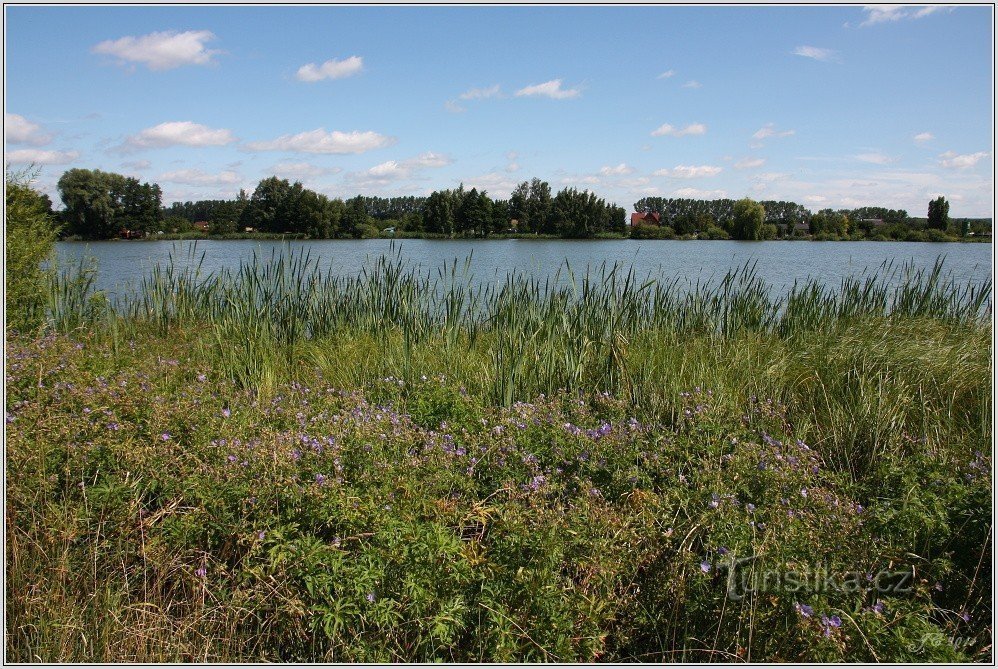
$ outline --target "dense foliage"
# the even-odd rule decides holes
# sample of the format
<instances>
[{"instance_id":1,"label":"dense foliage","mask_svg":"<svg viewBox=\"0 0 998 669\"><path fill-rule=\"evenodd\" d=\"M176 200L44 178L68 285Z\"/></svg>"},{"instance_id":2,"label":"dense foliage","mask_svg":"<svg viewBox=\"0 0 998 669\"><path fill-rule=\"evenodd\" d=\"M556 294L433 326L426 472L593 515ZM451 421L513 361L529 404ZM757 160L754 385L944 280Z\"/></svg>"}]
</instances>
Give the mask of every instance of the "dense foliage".
<instances>
[{"instance_id":1,"label":"dense foliage","mask_svg":"<svg viewBox=\"0 0 998 669\"><path fill-rule=\"evenodd\" d=\"M163 209L159 185L140 184L136 179L97 170L72 169L64 174L58 185L67 209L63 210L64 235L87 239L113 238L128 230L141 236L164 233L225 235L262 234L316 238L355 238L380 236L477 237L542 235L562 238L629 237L645 239L699 238L704 239L759 239L790 238L943 241L991 232L991 219L950 219L934 214L943 198L930 202L930 220L910 218L906 211L874 207L834 211L829 208L813 214L805 207L795 202L762 200L763 224L757 227L753 218L736 220L736 201L729 199L702 200L682 198L644 197L634 204L635 213L659 213L661 221L628 226L626 211L591 192L567 187L554 194L549 183L536 178L519 184L507 200L494 198L474 187L433 191L429 196L331 198L277 176L262 179L251 194L241 190L235 199L176 202Z\"/></svg>"},{"instance_id":2,"label":"dense foliage","mask_svg":"<svg viewBox=\"0 0 998 669\"><path fill-rule=\"evenodd\" d=\"M52 307L51 336L13 336L7 344L7 657L15 661L830 661L992 661L990 285L962 287L947 280L940 266L928 272L862 277L830 290L811 283L774 298L747 268L697 289L642 283L618 270L548 287L521 277L489 290L474 289L451 270L434 279L385 259L360 277L332 280L298 256L210 279L167 269L151 277L119 312Z\"/></svg>"},{"instance_id":3,"label":"dense foliage","mask_svg":"<svg viewBox=\"0 0 998 669\"><path fill-rule=\"evenodd\" d=\"M161 189L157 184L140 183L137 179L99 170L71 169L62 175L57 184L60 196L65 206L61 216L65 227L64 233L86 239L104 239L116 237L124 230L151 232L156 230L161 217Z\"/></svg>"},{"instance_id":4,"label":"dense foliage","mask_svg":"<svg viewBox=\"0 0 998 669\"><path fill-rule=\"evenodd\" d=\"M8 329L32 329L42 324L47 297L48 285L42 263L50 258L54 247L57 229L49 198L31 188L32 174L25 172L9 172L5 172L5 322Z\"/></svg>"}]
</instances>

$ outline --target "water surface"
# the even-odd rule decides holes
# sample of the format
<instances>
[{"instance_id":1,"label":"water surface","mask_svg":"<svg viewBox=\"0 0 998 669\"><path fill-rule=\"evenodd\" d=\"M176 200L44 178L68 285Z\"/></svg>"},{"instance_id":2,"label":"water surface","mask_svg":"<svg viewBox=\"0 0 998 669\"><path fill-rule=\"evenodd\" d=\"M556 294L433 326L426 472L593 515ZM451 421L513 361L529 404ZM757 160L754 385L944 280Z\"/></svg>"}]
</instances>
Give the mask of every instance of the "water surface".
<instances>
[{"instance_id":1,"label":"water surface","mask_svg":"<svg viewBox=\"0 0 998 669\"><path fill-rule=\"evenodd\" d=\"M982 283L992 277L993 245L980 243L831 242L787 241L753 242L731 241L630 240L595 241L569 240L372 240L292 241L246 240L58 242L59 262L74 261L87 254L97 259L99 266L96 288L115 294L129 290L158 263L165 264L172 255L175 265L184 266L196 258L205 274L225 268L235 269L255 253L266 258L275 252L307 252L324 272L354 277L381 255L397 255L426 271L434 271L456 260L461 266L469 256L472 276L477 281L494 282L517 270L542 279L553 276L561 269L560 280L567 281L566 263L576 275L604 264L633 268L638 277L696 282L719 278L732 269L754 262L757 274L778 290L788 289L794 282L812 277L831 287L837 286L844 277L875 271L883 262L906 263L930 269L938 257L944 256L944 267L958 282Z\"/></svg>"}]
</instances>

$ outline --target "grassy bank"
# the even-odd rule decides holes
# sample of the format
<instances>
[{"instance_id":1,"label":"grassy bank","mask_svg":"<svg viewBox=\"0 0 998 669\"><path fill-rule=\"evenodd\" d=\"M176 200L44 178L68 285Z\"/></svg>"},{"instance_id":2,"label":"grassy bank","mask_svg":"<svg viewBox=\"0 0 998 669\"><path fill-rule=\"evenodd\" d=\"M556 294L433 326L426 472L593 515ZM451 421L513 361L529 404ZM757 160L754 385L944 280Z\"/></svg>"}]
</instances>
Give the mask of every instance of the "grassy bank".
<instances>
[{"instance_id":1,"label":"grassy bank","mask_svg":"<svg viewBox=\"0 0 998 669\"><path fill-rule=\"evenodd\" d=\"M556 285L517 277L491 288L463 278L463 265L421 276L391 258L353 279L331 279L302 256L255 260L236 272L208 278L164 267L115 310L82 297L86 284L64 280L51 291L48 333L10 335L7 353L7 652L13 661L421 661L854 661L991 660L991 368L990 287L949 283L942 268L923 273L888 269L829 290L812 284L775 297L747 266L710 286L654 285L617 270Z\"/></svg>"}]
</instances>

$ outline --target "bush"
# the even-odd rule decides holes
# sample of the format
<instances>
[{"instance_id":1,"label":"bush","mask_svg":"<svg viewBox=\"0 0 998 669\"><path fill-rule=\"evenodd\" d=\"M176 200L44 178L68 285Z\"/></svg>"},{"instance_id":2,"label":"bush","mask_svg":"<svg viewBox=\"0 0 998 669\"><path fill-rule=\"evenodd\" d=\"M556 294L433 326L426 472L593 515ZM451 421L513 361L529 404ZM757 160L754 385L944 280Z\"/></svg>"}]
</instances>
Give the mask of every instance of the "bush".
<instances>
[{"instance_id":1,"label":"bush","mask_svg":"<svg viewBox=\"0 0 998 669\"><path fill-rule=\"evenodd\" d=\"M29 187L33 177L29 172L8 173L5 180L6 190L6 322L8 328L19 330L31 329L40 325L44 316L45 292L45 273L41 265L53 252L57 229L51 213L48 198Z\"/></svg>"},{"instance_id":2,"label":"bush","mask_svg":"<svg viewBox=\"0 0 998 669\"><path fill-rule=\"evenodd\" d=\"M942 242L955 241L955 239L944 231L936 229L927 229L926 234L930 242Z\"/></svg>"},{"instance_id":3,"label":"bush","mask_svg":"<svg viewBox=\"0 0 998 669\"><path fill-rule=\"evenodd\" d=\"M717 226L710 226L701 233L701 238L712 240L726 240L731 238L728 232L722 228Z\"/></svg>"},{"instance_id":4,"label":"bush","mask_svg":"<svg viewBox=\"0 0 998 669\"><path fill-rule=\"evenodd\" d=\"M676 235L674 230L668 226L635 225L631 229L631 238L638 239L675 239Z\"/></svg>"}]
</instances>

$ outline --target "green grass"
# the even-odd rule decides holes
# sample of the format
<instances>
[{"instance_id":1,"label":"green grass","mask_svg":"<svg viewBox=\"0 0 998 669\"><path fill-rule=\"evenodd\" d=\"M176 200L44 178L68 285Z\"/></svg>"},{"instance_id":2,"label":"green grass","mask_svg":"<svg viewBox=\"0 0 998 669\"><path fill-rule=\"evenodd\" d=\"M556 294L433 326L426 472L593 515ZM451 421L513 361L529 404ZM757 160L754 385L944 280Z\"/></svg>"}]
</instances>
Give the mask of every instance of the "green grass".
<instances>
[{"instance_id":1,"label":"green grass","mask_svg":"<svg viewBox=\"0 0 998 669\"><path fill-rule=\"evenodd\" d=\"M948 661L991 661L991 286L960 286L939 266L924 272L888 267L830 290L811 283L775 296L748 265L709 286L651 283L618 268L542 283L520 276L490 287L473 281L470 261L422 274L389 257L358 278L333 278L307 256L273 255L216 277L165 265L116 306L87 299L88 286L70 271L52 288L47 336L8 333L7 654L14 661ZM732 597L724 570L734 556L756 558L738 573L748 579L824 573L836 587L771 584ZM902 591L877 590L865 575L912 573Z\"/></svg>"}]
</instances>

